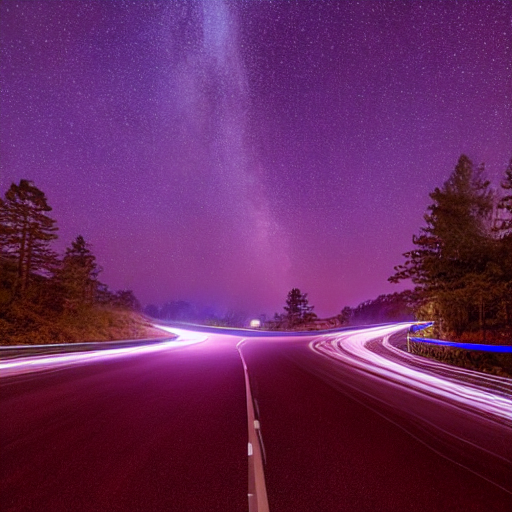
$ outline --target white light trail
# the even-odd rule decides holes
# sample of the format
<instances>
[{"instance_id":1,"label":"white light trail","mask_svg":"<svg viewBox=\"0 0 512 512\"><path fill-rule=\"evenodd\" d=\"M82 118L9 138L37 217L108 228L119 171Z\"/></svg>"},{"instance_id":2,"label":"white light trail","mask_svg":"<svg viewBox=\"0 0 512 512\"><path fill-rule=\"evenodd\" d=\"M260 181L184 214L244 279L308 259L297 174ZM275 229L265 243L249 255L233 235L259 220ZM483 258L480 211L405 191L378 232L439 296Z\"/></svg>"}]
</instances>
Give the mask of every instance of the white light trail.
<instances>
[{"instance_id":1,"label":"white light trail","mask_svg":"<svg viewBox=\"0 0 512 512\"><path fill-rule=\"evenodd\" d=\"M474 378L472 383L460 381L461 369L443 364L447 377L429 372L429 366L439 368L442 363L436 363L419 356L409 354L405 355L415 366L405 365L406 360L399 361L396 352L403 352L389 344L389 336L405 328L406 324L390 326L366 329L361 331L346 332L335 335L326 335L311 342L310 347L315 351L344 362L395 383L458 405L471 410L477 410L485 415L503 419L512 422L512 379L482 374L481 385L477 385L478 372L463 370ZM377 339L382 339L382 346L389 350L389 358L371 350L368 345ZM493 393L488 384L494 383L503 390L508 391L509 397ZM459 379L449 378L450 372L455 376L459 375ZM424 369L419 369L420 364Z\"/></svg>"},{"instance_id":2,"label":"white light trail","mask_svg":"<svg viewBox=\"0 0 512 512\"><path fill-rule=\"evenodd\" d=\"M101 348L97 350L90 350L75 352L67 352L49 355L41 355L17 358L0 362L0 377L4 377L59 368L65 366L87 363L91 361L104 360L123 356L143 354L179 348L207 341L207 336L201 333L162 326L154 326L178 336L178 338L155 343L138 345L135 341L131 347ZM70 344L61 344L63 351L73 346ZM91 343L91 346L97 346L99 343ZM55 347L58 345L47 345L46 347Z\"/></svg>"}]
</instances>

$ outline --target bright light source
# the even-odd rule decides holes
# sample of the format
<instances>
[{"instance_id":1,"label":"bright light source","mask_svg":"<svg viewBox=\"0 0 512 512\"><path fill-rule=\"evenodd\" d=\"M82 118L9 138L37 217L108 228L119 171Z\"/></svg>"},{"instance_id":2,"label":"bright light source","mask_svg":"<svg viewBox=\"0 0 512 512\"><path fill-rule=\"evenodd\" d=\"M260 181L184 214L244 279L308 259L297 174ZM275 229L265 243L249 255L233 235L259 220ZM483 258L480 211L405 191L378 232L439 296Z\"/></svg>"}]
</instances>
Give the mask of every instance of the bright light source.
<instances>
[{"instance_id":1,"label":"bright light source","mask_svg":"<svg viewBox=\"0 0 512 512\"><path fill-rule=\"evenodd\" d=\"M250 322L250 327L253 328L260 328L261 326L261 321L258 319L252 319Z\"/></svg>"}]
</instances>

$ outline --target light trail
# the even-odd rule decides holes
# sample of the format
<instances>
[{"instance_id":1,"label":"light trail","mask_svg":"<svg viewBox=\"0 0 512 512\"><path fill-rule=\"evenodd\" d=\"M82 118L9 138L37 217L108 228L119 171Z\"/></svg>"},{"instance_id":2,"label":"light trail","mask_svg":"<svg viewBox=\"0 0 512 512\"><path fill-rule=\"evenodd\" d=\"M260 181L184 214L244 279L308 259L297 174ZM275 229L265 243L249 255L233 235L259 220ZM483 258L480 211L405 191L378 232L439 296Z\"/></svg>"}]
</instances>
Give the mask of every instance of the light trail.
<instances>
[{"instance_id":1,"label":"light trail","mask_svg":"<svg viewBox=\"0 0 512 512\"><path fill-rule=\"evenodd\" d=\"M408 328L410 323L320 336L309 343L309 348L317 354L342 363L339 370L335 367L323 371L322 377L355 400L365 405L387 419L441 456L467 469L511 494L512 446L508 441L512 436L512 379L495 376L451 366L399 350L390 343L390 336Z\"/></svg>"},{"instance_id":2,"label":"light trail","mask_svg":"<svg viewBox=\"0 0 512 512\"><path fill-rule=\"evenodd\" d=\"M439 375L443 378L457 382L472 383L478 387L483 387L487 390L491 390L506 397L512 395L512 384L510 379L497 376L490 374L461 367L449 365L440 361L416 355L405 351L397 347L392 344L388 336L382 340L382 347L386 349L390 356L396 360L402 360L404 364L414 367L421 367Z\"/></svg>"},{"instance_id":3,"label":"light trail","mask_svg":"<svg viewBox=\"0 0 512 512\"><path fill-rule=\"evenodd\" d=\"M460 368L443 365L445 374L454 373L452 378L429 372L429 366L440 368L440 363L435 363L420 356L403 353L415 366L404 364L405 360L396 358L396 352L402 352L394 347L390 350L389 336L406 328L410 323L391 326L380 327L334 335L326 335L311 342L309 347L314 351L345 362L352 366L397 384L443 400L481 414L488 418L491 417L512 422L512 379L482 374L481 385L478 381L479 373L469 370L462 372ZM385 357L368 346L377 339L382 339L381 346L389 350L390 357ZM465 374L472 376L474 382L464 382L454 377ZM490 383L497 384L504 394L493 393L489 388Z\"/></svg>"},{"instance_id":4,"label":"light trail","mask_svg":"<svg viewBox=\"0 0 512 512\"><path fill-rule=\"evenodd\" d=\"M0 362L0 377L4 377L28 373L51 370L72 365L83 364L93 361L100 361L119 357L144 354L179 348L203 342L209 339L205 334L157 325L156 327L178 336L177 339L163 341L150 344L137 345L136 343L128 347L104 348L75 352L65 352L49 355L41 355L17 358ZM72 348L71 344L42 346L49 348L62 347L62 351ZM90 346L98 346L97 341Z\"/></svg>"}]
</instances>

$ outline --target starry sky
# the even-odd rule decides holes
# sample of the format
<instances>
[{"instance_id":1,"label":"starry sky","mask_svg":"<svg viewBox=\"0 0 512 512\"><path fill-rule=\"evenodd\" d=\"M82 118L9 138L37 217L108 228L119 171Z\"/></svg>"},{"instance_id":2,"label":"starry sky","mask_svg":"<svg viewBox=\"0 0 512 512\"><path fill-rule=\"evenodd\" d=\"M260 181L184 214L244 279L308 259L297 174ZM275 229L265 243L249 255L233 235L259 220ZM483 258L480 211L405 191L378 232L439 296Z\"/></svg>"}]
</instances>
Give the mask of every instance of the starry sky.
<instances>
[{"instance_id":1,"label":"starry sky","mask_svg":"<svg viewBox=\"0 0 512 512\"><path fill-rule=\"evenodd\" d=\"M60 229L55 249L62 251L79 233L90 243L102 269L101 279L113 289L132 289L143 304L185 300L222 310L242 310L252 315L281 311L288 291L295 286L307 293L319 316L335 315L344 307L406 288L386 282L421 226L431 191L447 179L462 152L485 167L496 189L512 154L512 2L508 0L351 0L339 1L179 0L144 1L1 0L0 11L1 122L0 127L0 194L13 182L28 178L45 192Z\"/></svg>"}]
</instances>

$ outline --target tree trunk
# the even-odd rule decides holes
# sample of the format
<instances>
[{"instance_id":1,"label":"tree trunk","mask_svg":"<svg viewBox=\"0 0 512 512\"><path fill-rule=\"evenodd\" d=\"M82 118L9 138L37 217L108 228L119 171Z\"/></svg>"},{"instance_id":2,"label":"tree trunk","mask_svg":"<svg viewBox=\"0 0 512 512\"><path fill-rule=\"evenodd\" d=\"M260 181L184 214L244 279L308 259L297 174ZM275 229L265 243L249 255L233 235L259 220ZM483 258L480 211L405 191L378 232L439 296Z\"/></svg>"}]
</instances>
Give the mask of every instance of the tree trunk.
<instances>
[{"instance_id":1,"label":"tree trunk","mask_svg":"<svg viewBox=\"0 0 512 512\"><path fill-rule=\"evenodd\" d=\"M484 344L486 340L485 311L485 303L482 295L481 298L480 303L479 314L480 327L482 334L482 340Z\"/></svg>"},{"instance_id":2,"label":"tree trunk","mask_svg":"<svg viewBox=\"0 0 512 512\"><path fill-rule=\"evenodd\" d=\"M26 248L26 261L24 271L24 278L22 282L22 291L25 292L30 277L30 273L32 265L33 236L31 231L29 231L28 236L28 242Z\"/></svg>"},{"instance_id":3,"label":"tree trunk","mask_svg":"<svg viewBox=\"0 0 512 512\"><path fill-rule=\"evenodd\" d=\"M20 245L18 267L18 271L19 287L22 294L25 290L25 259L27 239L27 219L25 215L23 219L22 231L22 235Z\"/></svg>"}]
</instances>

